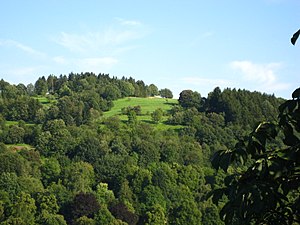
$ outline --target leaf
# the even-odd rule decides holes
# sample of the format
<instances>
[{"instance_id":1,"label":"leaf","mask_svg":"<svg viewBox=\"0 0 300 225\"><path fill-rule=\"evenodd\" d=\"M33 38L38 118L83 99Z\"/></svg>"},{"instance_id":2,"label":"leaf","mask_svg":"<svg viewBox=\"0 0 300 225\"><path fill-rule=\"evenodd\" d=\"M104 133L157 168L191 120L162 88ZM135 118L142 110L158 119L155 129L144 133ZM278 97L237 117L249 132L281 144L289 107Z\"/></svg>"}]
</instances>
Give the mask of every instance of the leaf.
<instances>
[{"instance_id":1,"label":"leaf","mask_svg":"<svg viewBox=\"0 0 300 225\"><path fill-rule=\"evenodd\" d=\"M292 94L292 98L295 99L299 99L300 97L300 88L297 88Z\"/></svg>"},{"instance_id":2,"label":"leaf","mask_svg":"<svg viewBox=\"0 0 300 225\"><path fill-rule=\"evenodd\" d=\"M292 112L293 112L297 105L297 101L293 100L287 100L287 101L280 105L279 107L280 115L282 115L285 111L287 108L289 113ZM295 93L294 95L296 95Z\"/></svg>"},{"instance_id":3,"label":"leaf","mask_svg":"<svg viewBox=\"0 0 300 225\"><path fill-rule=\"evenodd\" d=\"M228 186L235 180L236 176L234 175L230 175L226 177L225 176L224 182L226 186Z\"/></svg>"},{"instance_id":4,"label":"leaf","mask_svg":"<svg viewBox=\"0 0 300 225\"><path fill-rule=\"evenodd\" d=\"M224 152L226 153L222 155L220 161L220 166L226 173L227 171L227 170L231 162L232 154L232 152Z\"/></svg>"},{"instance_id":5,"label":"leaf","mask_svg":"<svg viewBox=\"0 0 300 225\"><path fill-rule=\"evenodd\" d=\"M294 46L300 34L300 29L295 33L294 34L291 39L291 42Z\"/></svg>"},{"instance_id":6,"label":"leaf","mask_svg":"<svg viewBox=\"0 0 300 225\"><path fill-rule=\"evenodd\" d=\"M299 143L299 139L293 134L293 129L291 125L290 124L286 124L284 128L284 133L285 137L283 141L286 145L290 146L297 145L295 144Z\"/></svg>"},{"instance_id":7,"label":"leaf","mask_svg":"<svg viewBox=\"0 0 300 225\"><path fill-rule=\"evenodd\" d=\"M220 161L222 153L223 155L224 150L220 150L216 152L215 152L212 158L211 163L214 169L215 168L217 170L218 170L220 166Z\"/></svg>"},{"instance_id":8,"label":"leaf","mask_svg":"<svg viewBox=\"0 0 300 225\"><path fill-rule=\"evenodd\" d=\"M215 205L217 205L219 201L222 197L224 194L224 189L222 188L220 189L218 189L214 190L212 194L213 194L212 200Z\"/></svg>"},{"instance_id":9,"label":"leaf","mask_svg":"<svg viewBox=\"0 0 300 225\"><path fill-rule=\"evenodd\" d=\"M284 144L289 145L287 146L292 146L296 144L297 143L299 143L299 139L294 135L289 135L291 136L285 136L287 137L283 140Z\"/></svg>"}]
</instances>

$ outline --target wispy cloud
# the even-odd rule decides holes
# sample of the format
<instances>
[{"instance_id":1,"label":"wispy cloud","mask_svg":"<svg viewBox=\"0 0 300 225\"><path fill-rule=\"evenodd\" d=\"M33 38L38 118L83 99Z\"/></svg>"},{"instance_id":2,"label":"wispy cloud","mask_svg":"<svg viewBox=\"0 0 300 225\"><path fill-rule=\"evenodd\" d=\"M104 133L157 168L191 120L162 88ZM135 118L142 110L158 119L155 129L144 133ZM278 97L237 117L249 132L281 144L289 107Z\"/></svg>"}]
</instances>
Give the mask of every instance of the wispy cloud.
<instances>
[{"instance_id":1,"label":"wispy cloud","mask_svg":"<svg viewBox=\"0 0 300 225\"><path fill-rule=\"evenodd\" d=\"M282 63L272 63L262 64L254 63L250 61L234 61L230 63L230 67L241 75L241 82L247 82L247 86L252 85L256 87L255 89L269 92L271 91L272 92L280 90L284 90L289 88L290 84L280 82L278 79L277 71L282 67Z\"/></svg>"},{"instance_id":2,"label":"wispy cloud","mask_svg":"<svg viewBox=\"0 0 300 225\"><path fill-rule=\"evenodd\" d=\"M143 24L139 21L135 20L128 20L121 18L117 18L115 19L119 21L121 25L130 26L139 26Z\"/></svg>"},{"instance_id":3,"label":"wispy cloud","mask_svg":"<svg viewBox=\"0 0 300 225\"><path fill-rule=\"evenodd\" d=\"M43 68L43 66L31 66L15 67L9 66L8 65L0 67L0 70L3 75L7 75L7 81L13 83L17 84L18 83L22 83L27 84L35 81L33 74L38 75L36 74L40 74L40 73Z\"/></svg>"},{"instance_id":4,"label":"wispy cloud","mask_svg":"<svg viewBox=\"0 0 300 225\"><path fill-rule=\"evenodd\" d=\"M26 53L36 57L46 57L46 54L34 49L29 46L23 44L14 40L0 40L0 47L1 45L4 46L13 47L21 50Z\"/></svg>"},{"instance_id":5,"label":"wispy cloud","mask_svg":"<svg viewBox=\"0 0 300 225\"><path fill-rule=\"evenodd\" d=\"M75 33L61 32L58 37L55 38L55 42L60 45L73 52L82 53L91 53L100 52L106 54L109 52L118 52L118 48L127 48L131 41L136 40L141 38L146 34L142 27L142 23L138 21L118 19L118 23L110 26L106 29L101 31L91 31L79 34ZM131 25L129 26L123 26L125 25Z\"/></svg>"},{"instance_id":6,"label":"wispy cloud","mask_svg":"<svg viewBox=\"0 0 300 225\"><path fill-rule=\"evenodd\" d=\"M216 34L212 31L206 31L201 33L200 33L194 38L190 41L188 45L189 47L193 47L203 44L203 40L206 40L210 38Z\"/></svg>"}]
</instances>

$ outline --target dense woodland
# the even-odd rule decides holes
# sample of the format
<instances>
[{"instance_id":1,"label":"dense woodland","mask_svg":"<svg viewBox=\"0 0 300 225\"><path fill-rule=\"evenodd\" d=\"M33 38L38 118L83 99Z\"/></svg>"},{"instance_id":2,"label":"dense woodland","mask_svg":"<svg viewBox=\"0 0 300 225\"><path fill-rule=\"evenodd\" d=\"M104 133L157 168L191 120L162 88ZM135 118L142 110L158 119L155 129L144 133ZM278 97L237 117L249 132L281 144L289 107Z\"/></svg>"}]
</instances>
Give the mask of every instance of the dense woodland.
<instances>
[{"instance_id":1,"label":"dense woodland","mask_svg":"<svg viewBox=\"0 0 300 225\"><path fill-rule=\"evenodd\" d=\"M104 117L103 113L112 109L115 100L122 98L160 96L167 99L173 97L172 91L166 88L160 90L153 84L146 84L142 81L123 77L121 79L104 74L83 73L79 74L72 73L68 75L41 77L33 84L26 85L20 84L16 85L0 80L0 174L0 224L84 225L95 224L180 224L184 225L191 224L219 225L224 223L219 216L220 209L228 202L228 197L220 195L219 204L211 197L211 192L225 187L224 179L228 174L211 166L212 156L221 151L227 152L248 135L261 121L276 122L279 112L278 107L285 101L272 95L237 89L221 89L217 87L204 98L198 91L184 90L180 93L178 104L173 104L171 110L165 111L158 109L152 114L153 124L139 120L140 106L131 106L123 110L128 119L124 121L117 116ZM225 167L230 174L244 170L252 163L253 159L237 167L233 166ZM157 129L161 114L168 117L164 124L175 128ZM286 143L279 138L270 141L270 147L283 147Z\"/></svg>"}]
</instances>

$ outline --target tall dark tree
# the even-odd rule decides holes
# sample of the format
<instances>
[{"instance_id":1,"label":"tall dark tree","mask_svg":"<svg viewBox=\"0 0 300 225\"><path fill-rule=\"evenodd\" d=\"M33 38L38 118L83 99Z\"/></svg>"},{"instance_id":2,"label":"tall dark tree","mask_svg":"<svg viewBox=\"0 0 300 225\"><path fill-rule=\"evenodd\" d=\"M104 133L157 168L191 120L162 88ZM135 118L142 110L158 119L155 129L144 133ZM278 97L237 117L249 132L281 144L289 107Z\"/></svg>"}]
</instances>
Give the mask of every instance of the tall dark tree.
<instances>
[{"instance_id":1,"label":"tall dark tree","mask_svg":"<svg viewBox=\"0 0 300 225\"><path fill-rule=\"evenodd\" d=\"M45 95L47 93L48 89L48 85L46 80L44 76L41 77L36 81L34 87L36 88L34 89L36 94L39 95Z\"/></svg>"},{"instance_id":2,"label":"tall dark tree","mask_svg":"<svg viewBox=\"0 0 300 225\"><path fill-rule=\"evenodd\" d=\"M202 99L200 93L196 92L197 91L188 90L184 90L180 93L179 100L178 99L179 103L183 108L190 108L194 107L199 110L201 108L202 104Z\"/></svg>"}]
</instances>

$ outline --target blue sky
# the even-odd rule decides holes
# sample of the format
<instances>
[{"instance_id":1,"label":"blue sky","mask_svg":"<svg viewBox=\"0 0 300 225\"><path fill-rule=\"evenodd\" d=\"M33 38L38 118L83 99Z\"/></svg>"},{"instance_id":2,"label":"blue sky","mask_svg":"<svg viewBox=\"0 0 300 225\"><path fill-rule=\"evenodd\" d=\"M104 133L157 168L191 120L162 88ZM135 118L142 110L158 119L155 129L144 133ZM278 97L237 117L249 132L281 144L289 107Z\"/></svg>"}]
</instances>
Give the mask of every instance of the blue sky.
<instances>
[{"instance_id":1,"label":"blue sky","mask_svg":"<svg viewBox=\"0 0 300 225\"><path fill-rule=\"evenodd\" d=\"M72 72L84 72L107 73L118 78L131 76L137 80L142 80L147 84L153 83L159 87L172 89L175 99L182 90L191 89L198 92L204 97L218 85L221 89L228 87L260 91L289 99L293 90L300 86L300 40L294 47L290 43L290 36L300 28L300 0L294 0L213 0L209 1L193 0L114 0L107 1L51 0L46 1L34 0L10 0L1 2L0 15L0 78L13 83L33 83L41 76L68 74Z\"/></svg>"}]
</instances>

